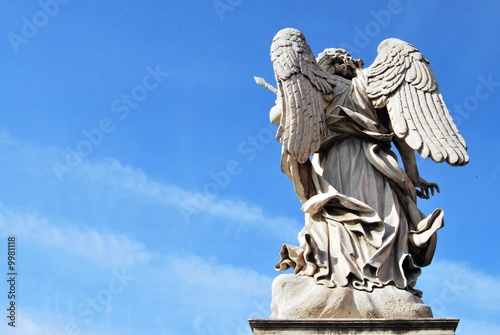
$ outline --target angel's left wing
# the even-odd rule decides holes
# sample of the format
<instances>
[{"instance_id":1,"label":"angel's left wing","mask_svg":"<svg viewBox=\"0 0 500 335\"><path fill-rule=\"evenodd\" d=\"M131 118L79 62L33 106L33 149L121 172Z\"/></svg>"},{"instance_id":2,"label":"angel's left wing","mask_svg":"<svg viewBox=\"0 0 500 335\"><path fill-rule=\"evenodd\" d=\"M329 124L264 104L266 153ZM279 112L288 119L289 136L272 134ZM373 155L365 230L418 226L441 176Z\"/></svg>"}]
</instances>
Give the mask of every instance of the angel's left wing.
<instances>
[{"instance_id":1,"label":"angel's left wing","mask_svg":"<svg viewBox=\"0 0 500 335\"><path fill-rule=\"evenodd\" d=\"M320 147L321 141L326 131L324 119L324 96L332 92L335 84L335 79L318 65L314 56L302 33L298 29L286 28L277 33L273 40L271 47L271 58L278 86L278 99L281 103L281 117L277 135L277 139L283 144L284 151L297 159L299 163L305 163Z\"/></svg>"},{"instance_id":2,"label":"angel's left wing","mask_svg":"<svg viewBox=\"0 0 500 335\"><path fill-rule=\"evenodd\" d=\"M430 157L437 162L445 161L452 165L464 165L469 161L466 144L453 121L444 101L428 61L415 47L403 41L392 38L384 41L379 45L377 58L371 66L363 70L367 79L367 94L377 108L386 107L388 112L392 127L396 136L403 139L412 149L416 150L425 158Z\"/></svg>"}]
</instances>

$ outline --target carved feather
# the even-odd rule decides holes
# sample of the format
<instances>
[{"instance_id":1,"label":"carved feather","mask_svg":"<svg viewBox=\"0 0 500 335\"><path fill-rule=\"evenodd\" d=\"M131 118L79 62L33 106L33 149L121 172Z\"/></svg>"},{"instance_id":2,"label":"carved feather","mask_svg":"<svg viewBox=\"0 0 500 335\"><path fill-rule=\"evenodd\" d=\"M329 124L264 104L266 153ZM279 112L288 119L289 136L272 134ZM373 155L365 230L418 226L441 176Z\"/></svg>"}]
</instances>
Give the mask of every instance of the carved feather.
<instances>
[{"instance_id":1,"label":"carved feather","mask_svg":"<svg viewBox=\"0 0 500 335\"><path fill-rule=\"evenodd\" d=\"M374 103L377 108L387 107L392 128L396 136L405 140L410 147L417 151L425 158L430 157L437 162L445 161L452 165L465 165L469 160L466 144L453 121L442 97L434 75L427 59L413 46L403 41L396 39L387 39L379 45L377 57L372 65L364 70L367 78L367 95Z\"/></svg>"},{"instance_id":2,"label":"carved feather","mask_svg":"<svg viewBox=\"0 0 500 335\"><path fill-rule=\"evenodd\" d=\"M302 33L294 28L287 28L278 32L274 38L271 47L271 58L278 86L278 93L281 97L282 105L282 115L277 135L277 139L282 143L285 151L293 156L301 163L306 162L320 147L322 138L326 130L324 117L323 96L332 92L335 81L332 75L322 69L317 63L313 54Z\"/></svg>"}]
</instances>

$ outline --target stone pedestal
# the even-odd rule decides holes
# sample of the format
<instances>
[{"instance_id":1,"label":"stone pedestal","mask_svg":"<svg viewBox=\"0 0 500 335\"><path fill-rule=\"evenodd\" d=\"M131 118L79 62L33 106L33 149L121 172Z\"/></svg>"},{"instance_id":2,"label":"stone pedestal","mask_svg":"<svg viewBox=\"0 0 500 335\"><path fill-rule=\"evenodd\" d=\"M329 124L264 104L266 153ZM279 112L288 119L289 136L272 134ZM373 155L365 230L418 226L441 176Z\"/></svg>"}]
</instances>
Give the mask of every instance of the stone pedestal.
<instances>
[{"instance_id":1,"label":"stone pedestal","mask_svg":"<svg viewBox=\"0 0 500 335\"><path fill-rule=\"evenodd\" d=\"M454 335L459 319L440 319L430 318L408 319L356 319L351 318L347 319L249 319L250 326L254 335L361 335L423 335Z\"/></svg>"},{"instance_id":2,"label":"stone pedestal","mask_svg":"<svg viewBox=\"0 0 500 335\"><path fill-rule=\"evenodd\" d=\"M289 274L285 274L275 277L272 288L271 319L313 319L330 318L341 319L345 318L366 319L408 319L433 318L432 310L421 299L405 290L399 289L393 286L385 286L381 288L376 288L369 292L346 287L338 287L330 288L315 283L312 277Z\"/></svg>"}]
</instances>

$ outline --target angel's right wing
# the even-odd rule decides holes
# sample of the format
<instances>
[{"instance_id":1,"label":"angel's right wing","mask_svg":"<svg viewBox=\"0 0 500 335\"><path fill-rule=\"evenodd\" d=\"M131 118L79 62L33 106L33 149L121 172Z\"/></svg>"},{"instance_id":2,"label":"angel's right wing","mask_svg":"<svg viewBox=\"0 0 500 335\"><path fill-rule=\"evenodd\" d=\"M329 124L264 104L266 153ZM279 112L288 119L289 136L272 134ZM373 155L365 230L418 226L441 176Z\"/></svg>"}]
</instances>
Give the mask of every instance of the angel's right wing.
<instances>
[{"instance_id":1,"label":"angel's right wing","mask_svg":"<svg viewBox=\"0 0 500 335\"><path fill-rule=\"evenodd\" d=\"M378 49L378 55L373 64L365 70L367 81L367 94L377 107L387 107L388 112L392 127L396 136L404 140L412 149L416 150L425 158L430 157L437 162L445 161L452 165L465 165L469 160L465 141L459 132L445 104L433 73L426 58L413 46L403 41L392 38L382 42Z\"/></svg>"},{"instance_id":2,"label":"angel's right wing","mask_svg":"<svg viewBox=\"0 0 500 335\"><path fill-rule=\"evenodd\" d=\"M282 113L277 138L283 145L284 151L292 155L301 163L306 162L319 148L326 129L324 118L324 95L332 92L335 81L334 77L322 69L317 63L302 33L294 28L287 28L278 32L274 38L271 47L271 57L278 87L278 97L282 104Z\"/></svg>"}]
</instances>

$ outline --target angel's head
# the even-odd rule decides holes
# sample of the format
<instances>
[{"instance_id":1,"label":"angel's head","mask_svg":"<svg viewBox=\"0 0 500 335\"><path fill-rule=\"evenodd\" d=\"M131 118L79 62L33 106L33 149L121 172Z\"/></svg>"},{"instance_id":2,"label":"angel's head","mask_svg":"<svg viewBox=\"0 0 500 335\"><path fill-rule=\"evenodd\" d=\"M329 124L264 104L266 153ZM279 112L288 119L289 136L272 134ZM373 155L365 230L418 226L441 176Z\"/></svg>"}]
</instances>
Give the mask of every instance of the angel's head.
<instances>
[{"instance_id":1,"label":"angel's head","mask_svg":"<svg viewBox=\"0 0 500 335\"><path fill-rule=\"evenodd\" d=\"M330 48L326 49L318 55L317 61L320 66L326 71L332 74L338 75L347 79L351 79L357 76L357 70L363 69L364 62L360 59L354 59L345 49Z\"/></svg>"}]
</instances>

